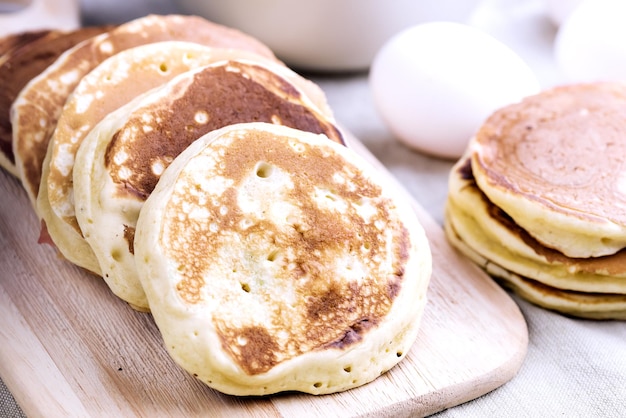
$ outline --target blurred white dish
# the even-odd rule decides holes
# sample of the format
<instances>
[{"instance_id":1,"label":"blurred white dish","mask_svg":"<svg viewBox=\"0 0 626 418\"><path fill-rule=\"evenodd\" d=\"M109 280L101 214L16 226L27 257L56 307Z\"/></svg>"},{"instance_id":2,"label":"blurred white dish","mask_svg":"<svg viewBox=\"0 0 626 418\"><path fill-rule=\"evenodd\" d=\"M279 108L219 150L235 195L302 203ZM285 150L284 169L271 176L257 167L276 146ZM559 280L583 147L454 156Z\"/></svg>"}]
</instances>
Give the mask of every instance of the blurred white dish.
<instances>
[{"instance_id":1,"label":"blurred white dish","mask_svg":"<svg viewBox=\"0 0 626 418\"><path fill-rule=\"evenodd\" d=\"M0 36L28 30L53 29L71 30L80 27L80 10L78 0L37 0L25 1L11 0L6 6L6 10L13 10L6 13L0 13Z\"/></svg>"},{"instance_id":2,"label":"blurred white dish","mask_svg":"<svg viewBox=\"0 0 626 418\"><path fill-rule=\"evenodd\" d=\"M213 21L237 28L257 38L272 48L276 55L292 67L309 70L334 71L350 71L367 69L376 53L386 40L399 31L415 24L435 20L444 20L462 22L468 18L480 0L449 0L429 1L407 0L316 0L308 1L286 0L177 0L182 11L203 16Z\"/></svg>"}]
</instances>

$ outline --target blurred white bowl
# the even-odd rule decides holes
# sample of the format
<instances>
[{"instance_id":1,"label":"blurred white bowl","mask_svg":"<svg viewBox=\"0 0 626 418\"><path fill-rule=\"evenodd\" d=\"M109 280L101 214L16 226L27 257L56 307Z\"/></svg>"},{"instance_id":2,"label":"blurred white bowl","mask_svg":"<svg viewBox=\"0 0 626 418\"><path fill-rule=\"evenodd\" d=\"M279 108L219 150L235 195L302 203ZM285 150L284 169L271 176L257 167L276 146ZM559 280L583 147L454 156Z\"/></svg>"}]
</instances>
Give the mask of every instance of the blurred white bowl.
<instances>
[{"instance_id":1,"label":"blurred white bowl","mask_svg":"<svg viewBox=\"0 0 626 418\"><path fill-rule=\"evenodd\" d=\"M32 30L51 29L71 30L80 27L80 6L78 0L0 0L0 37L13 33Z\"/></svg>"},{"instance_id":2,"label":"blurred white bowl","mask_svg":"<svg viewBox=\"0 0 626 418\"><path fill-rule=\"evenodd\" d=\"M292 0L177 0L182 12L198 15L219 23L236 28L257 38L267 45L287 64L297 69L320 71L351 71L367 69L379 48L394 34L412 25L435 20L465 22L480 0L310 0L306 1Z\"/></svg>"}]
</instances>

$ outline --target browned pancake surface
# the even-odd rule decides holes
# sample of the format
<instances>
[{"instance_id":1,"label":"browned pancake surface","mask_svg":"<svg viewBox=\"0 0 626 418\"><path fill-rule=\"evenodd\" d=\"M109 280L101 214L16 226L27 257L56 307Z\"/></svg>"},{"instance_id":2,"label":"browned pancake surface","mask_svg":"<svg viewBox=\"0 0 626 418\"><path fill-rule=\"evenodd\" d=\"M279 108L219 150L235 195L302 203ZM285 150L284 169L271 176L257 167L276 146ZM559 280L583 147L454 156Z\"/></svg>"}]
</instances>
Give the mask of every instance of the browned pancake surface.
<instances>
[{"instance_id":1,"label":"browned pancake surface","mask_svg":"<svg viewBox=\"0 0 626 418\"><path fill-rule=\"evenodd\" d=\"M8 34L0 38L0 63L3 58L5 54L22 46L34 41L39 38L43 37L47 35L54 30L43 29L41 30L37 30L20 32L16 33Z\"/></svg>"},{"instance_id":2,"label":"browned pancake surface","mask_svg":"<svg viewBox=\"0 0 626 418\"><path fill-rule=\"evenodd\" d=\"M291 138L260 130L240 140L213 146L211 152L225 156L214 173L230 185L217 201L207 205L195 178L184 181L185 187L176 188L165 213L167 229L162 233L172 240L166 251L175 264L181 266L181 280L177 285L179 295L189 305L206 303L202 298L202 288L212 285L204 278L214 265L229 263L244 274L250 268L250 282L241 283L243 289L263 296L266 305L271 311L271 322L263 326L239 326L231 311L216 309L213 322L222 346L248 375L264 373L280 363L314 350L336 349L347 350L384 319L403 285L405 265L409 256L410 233L387 212L393 205L388 202L380 203L382 188L354 169L345 167L344 159L309 144L302 144L301 152L294 152ZM239 205L238 191L251 173L256 171L257 176L271 178L273 170L291 173L293 186L283 198L297 206L301 212L297 222L266 217L249 226L251 218ZM247 264L247 259L220 260L220 247L225 244L219 236L238 235L244 247L264 253L268 241L275 250L267 255L268 259L283 266L276 274L277 287L274 291L256 282L254 268ZM347 254L357 254L367 272L391 271L387 276L366 275L359 280L347 280L336 268L337 258ZM314 196L319 189L333 191L335 198L347 202L344 213L322 209ZM370 218L364 219L358 207L364 199L379 202ZM208 211L204 223L194 215L196 207ZM345 176L351 181L337 182L337 175ZM393 236L393 244L385 245L386 236ZM291 302L284 295L292 291L295 296ZM287 337L276 334L283 329ZM393 260L393 265L386 266L387 260Z\"/></svg>"},{"instance_id":3,"label":"browned pancake surface","mask_svg":"<svg viewBox=\"0 0 626 418\"><path fill-rule=\"evenodd\" d=\"M62 110L64 102L83 76L107 58L120 51L136 46L159 41L174 40L188 41L216 47L243 49L274 59L273 53L263 44L255 39L236 30L193 16L172 15L164 16L150 15L119 26L103 35L84 42L78 45L62 57L63 62L55 62L54 70L37 79L37 83L31 83L30 88L19 96L20 101L13 123L19 125L19 134L14 136L13 151L19 155L18 171L31 200L36 208L36 199L41 178L42 164L46 154L48 144Z\"/></svg>"},{"instance_id":4,"label":"browned pancake surface","mask_svg":"<svg viewBox=\"0 0 626 418\"><path fill-rule=\"evenodd\" d=\"M527 98L521 102L502 109L494 113L479 130L475 140L478 145L472 161L487 177L488 182L515 195L540 203L551 210L563 212L583 220L608 219L620 225L626 225L626 118L626 85L615 83L595 83L557 87Z\"/></svg>"},{"instance_id":5,"label":"browned pancake surface","mask_svg":"<svg viewBox=\"0 0 626 418\"><path fill-rule=\"evenodd\" d=\"M105 31L107 27L89 27L67 32L56 30L29 32L21 35L18 42L11 42L17 45L8 51L0 61L0 151L12 165L15 162L12 146L12 129L10 119L10 109L13 102L24 86L33 78L55 61L63 52L82 41ZM0 42L0 49L4 46Z\"/></svg>"},{"instance_id":6,"label":"browned pancake surface","mask_svg":"<svg viewBox=\"0 0 626 418\"><path fill-rule=\"evenodd\" d=\"M159 121L158 126L151 127L144 112L135 112L122 129L116 132L107 150L105 161L112 178L119 185L120 193L131 193L143 200L152 192L163 169L192 142L209 131L240 122L266 122L279 124L314 133L323 133L336 142L342 143L341 133L329 120L304 103L302 93L285 79L263 66L233 60L226 64L209 66L195 74L187 85L179 85L185 91L176 97L154 106L149 111L149 121ZM131 138L131 143L126 142L123 138ZM132 133L142 132L141 137Z\"/></svg>"}]
</instances>

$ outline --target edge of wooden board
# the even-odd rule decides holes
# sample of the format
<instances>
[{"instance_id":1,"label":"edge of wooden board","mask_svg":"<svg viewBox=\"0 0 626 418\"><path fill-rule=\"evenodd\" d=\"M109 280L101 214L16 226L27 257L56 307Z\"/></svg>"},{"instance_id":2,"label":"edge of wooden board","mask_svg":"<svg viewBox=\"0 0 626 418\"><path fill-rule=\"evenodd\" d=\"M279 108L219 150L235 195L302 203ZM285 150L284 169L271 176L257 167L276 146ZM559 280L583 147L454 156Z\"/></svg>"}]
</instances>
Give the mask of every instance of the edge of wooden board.
<instances>
[{"instance_id":1,"label":"edge of wooden board","mask_svg":"<svg viewBox=\"0 0 626 418\"><path fill-rule=\"evenodd\" d=\"M249 416L390 416L427 415L474 399L503 385L516 375L525 358L528 341L526 323L514 300L485 273L449 246L441 228L407 193L428 235L435 260L427 304L417 342L401 363L371 383L358 388L332 395L283 394L264 397L240 398L223 395L206 387L179 369L169 358L161 344L158 332L149 315L136 312L111 295L103 282L56 258L51 248L37 245L38 224L29 202L18 181L4 171L0 176L0 193L4 196L0 205L0 259L3 265L0 282L0 311L5 325L0 333L0 374L19 404L29 416L47 416L56 411L69 416L104 415L108 412L137 416L150 416L158 412L191 415L206 411L217 417L237 413ZM380 169L383 175L392 176L358 140L348 134L347 145ZM151 350L144 356L131 346L138 340ZM63 338L74 339L70 344L85 344L62 352ZM179 398L167 393L173 384L178 384ZM41 277L36 270L50 268L49 277ZM148 381L161 372L163 383ZM124 332L115 326L128 322L130 328ZM87 324L82 323L79 315L86 315ZM101 316L91 310L108 312ZM38 321L49 321L50 328ZM465 311L465 306L471 306L474 311ZM80 292L87 292L82 302Z\"/></svg>"}]
</instances>

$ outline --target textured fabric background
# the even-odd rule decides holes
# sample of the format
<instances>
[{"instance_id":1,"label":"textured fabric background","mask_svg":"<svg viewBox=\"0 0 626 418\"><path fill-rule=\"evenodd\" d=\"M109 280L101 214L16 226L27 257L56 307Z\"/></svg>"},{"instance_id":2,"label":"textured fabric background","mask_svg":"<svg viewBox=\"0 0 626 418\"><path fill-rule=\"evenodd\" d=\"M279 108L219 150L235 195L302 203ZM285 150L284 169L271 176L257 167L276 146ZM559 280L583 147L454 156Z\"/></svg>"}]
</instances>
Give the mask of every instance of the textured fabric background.
<instances>
[{"instance_id":1,"label":"textured fabric background","mask_svg":"<svg viewBox=\"0 0 626 418\"><path fill-rule=\"evenodd\" d=\"M25 417L24 413L21 410L16 403L13 397L6 387L4 383L0 380L0 418L21 418Z\"/></svg>"}]
</instances>

